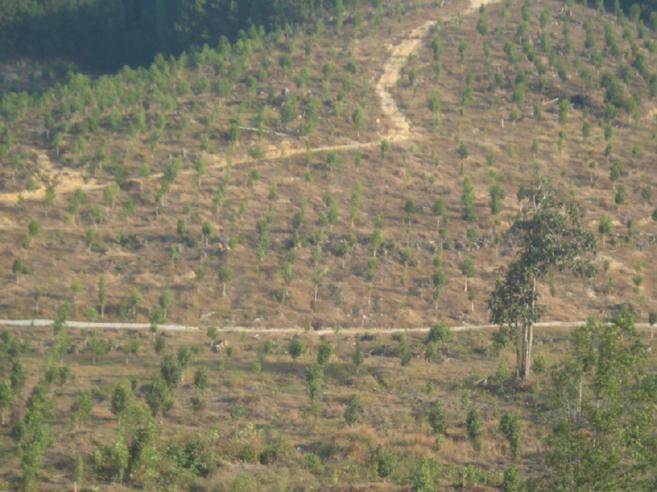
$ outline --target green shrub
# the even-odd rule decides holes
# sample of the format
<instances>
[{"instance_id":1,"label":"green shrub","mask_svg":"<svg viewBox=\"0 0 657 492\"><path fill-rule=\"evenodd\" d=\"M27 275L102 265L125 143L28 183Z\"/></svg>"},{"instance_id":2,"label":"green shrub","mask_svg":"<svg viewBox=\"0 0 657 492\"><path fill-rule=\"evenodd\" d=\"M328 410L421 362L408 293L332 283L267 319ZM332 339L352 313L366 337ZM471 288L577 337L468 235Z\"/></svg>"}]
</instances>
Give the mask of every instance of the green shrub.
<instances>
[{"instance_id":1,"label":"green shrub","mask_svg":"<svg viewBox=\"0 0 657 492\"><path fill-rule=\"evenodd\" d=\"M347 424L351 425L355 424L358 420L362 412L362 407L359 399L357 395L352 395L349 400L345 409L344 414L344 418Z\"/></svg>"},{"instance_id":2,"label":"green shrub","mask_svg":"<svg viewBox=\"0 0 657 492\"><path fill-rule=\"evenodd\" d=\"M381 446L378 446L375 451L374 458L377 474L380 478L384 479L393 474L397 466L397 460L395 454L391 451Z\"/></svg>"},{"instance_id":3,"label":"green shrub","mask_svg":"<svg viewBox=\"0 0 657 492\"><path fill-rule=\"evenodd\" d=\"M435 401L432 405L427 413L427 419L432 430L434 434L445 434L447 430L447 421L445 413L442 406L439 401Z\"/></svg>"},{"instance_id":4,"label":"green shrub","mask_svg":"<svg viewBox=\"0 0 657 492\"><path fill-rule=\"evenodd\" d=\"M411 361L413 356L413 352L410 346L406 340L402 339L400 343L399 352L401 366L405 366L409 365Z\"/></svg>"},{"instance_id":5,"label":"green shrub","mask_svg":"<svg viewBox=\"0 0 657 492\"><path fill-rule=\"evenodd\" d=\"M317 362L320 366L324 366L328 362L330 358L334 353L335 350L333 345L326 341L322 341L318 347L317 358Z\"/></svg>"},{"instance_id":6,"label":"green shrub","mask_svg":"<svg viewBox=\"0 0 657 492\"><path fill-rule=\"evenodd\" d=\"M247 413L247 409L242 403L236 402L229 407L229 413L232 419L238 419L244 417Z\"/></svg>"},{"instance_id":7,"label":"green shrub","mask_svg":"<svg viewBox=\"0 0 657 492\"><path fill-rule=\"evenodd\" d=\"M430 458L425 457L418 461L414 469L411 479L414 491L419 492L434 492L437 491L435 473L436 463Z\"/></svg>"},{"instance_id":8,"label":"green shrub","mask_svg":"<svg viewBox=\"0 0 657 492\"><path fill-rule=\"evenodd\" d=\"M299 338L295 337L289 343L288 348L288 352L292 358L292 359L296 359L305 353L306 349L305 343Z\"/></svg>"},{"instance_id":9,"label":"green shrub","mask_svg":"<svg viewBox=\"0 0 657 492\"><path fill-rule=\"evenodd\" d=\"M206 476L218 466L218 456L214 449L213 436L207 437L196 434L181 441L169 443L166 447L165 452L165 456L172 460L176 467L197 476Z\"/></svg>"},{"instance_id":10,"label":"green shrub","mask_svg":"<svg viewBox=\"0 0 657 492\"><path fill-rule=\"evenodd\" d=\"M468 413L466 420L466 427L468 436L475 450L479 450L481 445L480 442L480 438L482 429L482 425L481 420L479 413L476 409L471 409Z\"/></svg>"},{"instance_id":11,"label":"green shrub","mask_svg":"<svg viewBox=\"0 0 657 492\"><path fill-rule=\"evenodd\" d=\"M303 461L304 464L310 471L314 473L318 471L321 465L321 458L315 453L310 452L303 455Z\"/></svg>"},{"instance_id":12,"label":"green shrub","mask_svg":"<svg viewBox=\"0 0 657 492\"><path fill-rule=\"evenodd\" d=\"M501 487L502 492L520 492L522 489L521 482L519 478L519 474L517 469L515 466L511 466L504 471Z\"/></svg>"},{"instance_id":13,"label":"green shrub","mask_svg":"<svg viewBox=\"0 0 657 492\"><path fill-rule=\"evenodd\" d=\"M506 438L510 446L513 459L517 459L520 453L521 435L520 423L518 417L510 414L504 414L501 418L499 427L500 431Z\"/></svg>"},{"instance_id":14,"label":"green shrub","mask_svg":"<svg viewBox=\"0 0 657 492\"><path fill-rule=\"evenodd\" d=\"M440 322L433 324L425 340L425 343L436 342L448 342L451 338L452 334L449 328L443 323Z\"/></svg>"},{"instance_id":15,"label":"green shrub","mask_svg":"<svg viewBox=\"0 0 657 492\"><path fill-rule=\"evenodd\" d=\"M93 459L95 469L97 473L109 479L113 479L122 482L129 463L130 454L129 450L122 437L120 437L111 445L106 445L102 446L94 452Z\"/></svg>"},{"instance_id":16,"label":"green shrub","mask_svg":"<svg viewBox=\"0 0 657 492\"><path fill-rule=\"evenodd\" d=\"M195 371L194 378L194 386L200 389L206 389L209 383L208 372L206 367L200 367Z\"/></svg>"}]
</instances>

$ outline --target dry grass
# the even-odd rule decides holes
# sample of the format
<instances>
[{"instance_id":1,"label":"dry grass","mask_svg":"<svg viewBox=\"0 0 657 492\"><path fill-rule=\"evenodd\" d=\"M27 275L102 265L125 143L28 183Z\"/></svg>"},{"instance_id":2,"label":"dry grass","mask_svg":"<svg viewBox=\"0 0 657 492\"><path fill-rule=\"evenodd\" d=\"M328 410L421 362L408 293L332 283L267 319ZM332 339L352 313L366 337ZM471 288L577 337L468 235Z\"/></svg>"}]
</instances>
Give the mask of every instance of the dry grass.
<instances>
[{"instance_id":1,"label":"dry grass","mask_svg":"<svg viewBox=\"0 0 657 492\"><path fill-rule=\"evenodd\" d=\"M366 361L357 376L350 361L353 345L349 339L329 337L337 346L337 354L326 366L319 417L311 414L304 381L304 370L316 356L310 352L294 362L286 353L288 337L275 338L273 351L266 356L261 374L254 370L259 342L233 335L226 336L234 355L212 353L206 345L188 333L167 337L167 352L174 354L181 345L198 346L200 351L186 371L182 383L175 391L175 405L163 421L162 434L164 439L176 439L197 433L219 432L220 453L225 464L201 484L208 488L229 482L240 473L250 474L265 489L275 484L274 476L288 476L292 483L305 483L309 489L323 489L321 484L327 476L334 476L337 484L350 483L357 490L364 490L377 480L371 457L377 446L389 447L398 455L399 466L392 479L393 483L404 484L415 460L429 455L444 466L470 465L499 467L509 463L508 452L496 427L503 412L517 412L525 419L524 463L532 464L532 456L539 448L542 428L528 424L529 413L521 402L531 394L492 391L472 382L472 374L493 375L497 366L497 359L477 351L469 334L458 335L448 348L449 361L432 363L416 356L409 367L401 367L396 355L370 355L381 347L396 348L397 342L385 335L361 342ZM117 418L110 412L108 399L115 384L122 380L136 380L139 387L157 373L160 356L154 353L150 335L140 334L141 348L138 356L126 364L124 355L114 351L98 358L95 365L84 349L87 338L76 332L71 334L71 345L77 353L66 355L62 362L72 370L72 380L63 387L54 387L52 426L56 444L47 452L44 472L39 490L59 490L69 483L72 449L89 456L99 444L111 442L118 428ZM25 395L35 383L52 338L49 329L32 329L29 335L31 349L23 358L29 376ZM69 409L72 400L82 389L92 389L105 399L95 401L90 422L77 429L71 428ZM449 424L447 435L438 447L424 416L429 404L437 399L444 405ZM480 409L485 428L480 452L475 452L466 437L464 419L470 404ZM263 467L257 461L257 456L274 436L281 436L288 450L285 458ZM349 427L344 423L343 414L347 399L357 393L364 409L358 424ZM19 468L18 458L8 455L0 470L0 478L13 483ZM201 392L192 386L193 372L200 366L209 370L209 387ZM201 412L193 412L189 404L190 396L203 394L208 405ZM314 471L304 468L304 455L314 453L320 457L320 468ZM6 426L0 434L0 446L7 451L13 447ZM103 334L104 338L118 346L127 340L126 334ZM421 337L407 337L415 350L421 351ZM564 343L553 345L553 360L563 351ZM254 453L256 461L242 461L246 449ZM468 392L470 403L463 403L463 392ZM16 336L27 336L24 331L15 331ZM104 491L108 484L97 482ZM311 334L301 337L311 342ZM557 337L551 332L540 336ZM234 411L240 405L243 412Z\"/></svg>"}]
</instances>

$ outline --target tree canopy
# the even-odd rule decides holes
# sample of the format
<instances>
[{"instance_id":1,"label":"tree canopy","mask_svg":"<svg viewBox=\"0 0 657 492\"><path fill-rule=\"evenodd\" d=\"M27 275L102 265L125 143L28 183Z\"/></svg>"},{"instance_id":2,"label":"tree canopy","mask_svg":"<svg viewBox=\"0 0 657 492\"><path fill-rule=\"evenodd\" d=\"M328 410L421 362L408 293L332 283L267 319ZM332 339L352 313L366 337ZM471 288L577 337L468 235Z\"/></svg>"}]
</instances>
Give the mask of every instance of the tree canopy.
<instances>
[{"instance_id":1,"label":"tree canopy","mask_svg":"<svg viewBox=\"0 0 657 492\"><path fill-rule=\"evenodd\" d=\"M643 345L635 327L635 316L632 310L625 309L608 322L593 320L572 332L569 355L555 370L543 402L552 430L546 442L545 469L540 479L533 484L537 490L564 491L599 490L653 490L657 483L657 462L654 451L657 444L657 376L648 364L647 347Z\"/></svg>"},{"instance_id":2,"label":"tree canopy","mask_svg":"<svg viewBox=\"0 0 657 492\"><path fill-rule=\"evenodd\" d=\"M498 325L503 338L509 338L514 341L517 361L517 376L526 380L531 370L531 355L533 340L533 326L542 316L545 308L538 303L537 282L544 279L551 269L568 270L580 276L590 275L595 271L590 258L595 249L595 241L592 233L581 226L582 211L573 198L565 196L546 180L539 180L531 185L520 189L518 196L523 203L522 209L507 233L507 238L519 248L516 258L498 280L488 302L492 322Z\"/></svg>"},{"instance_id":3,"label":"tree canopy","mask_svg":"<svg viewBox=\"0 0 657 492\"><path fill-rule=\"evenodd\" d=\"M95 69L106 70L116 69L124 65L134 66L149 63L157 53L178 54L189 47L208 44L214 47L222 36L235 41L241 31L246 31L255 26L262 26L268 29L305 21L316 17L326 4L333 9L333 2L290 0L198 0L191 2L171 0L5 0L0 3L0 55L54 56L68 58Z\"/></svg>"}]
</instances>

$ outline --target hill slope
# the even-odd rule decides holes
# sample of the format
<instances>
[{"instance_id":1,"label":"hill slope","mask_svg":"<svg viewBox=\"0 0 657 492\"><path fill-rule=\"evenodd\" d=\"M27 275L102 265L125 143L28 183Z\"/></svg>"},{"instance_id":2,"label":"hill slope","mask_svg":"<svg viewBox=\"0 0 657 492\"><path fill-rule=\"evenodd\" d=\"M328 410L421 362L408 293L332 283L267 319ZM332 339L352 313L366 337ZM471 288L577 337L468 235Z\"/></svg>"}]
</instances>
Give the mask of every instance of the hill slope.
<instances>
[{"instance_id":1,"label":"hill slope","mask_svg":"<svg viewBox=\"0 0 657 492\"><path fill-rule=\"evenodd\" d=\"M485 298L493 285L497 269L509 261L512 246L500 235L517 211L516 190L535 176L548 176L579 199L592 230L606 214L613 225L604 238L599 275L592 282L563 282L558 275L544 289L549 318L574 319L635 298L647 309L654 303L654 168L653 75L655 38L648 29L576 6L570 11L557 2L512 9L512 4L492 5L480 14L464 16L462 4L347 11L343 25L319 26L313 34L252 32L252 37L170 60L160 58L148 69L128 70L93 81L81 75L33 100L20 93L4 95L4 136L1 203L5 249L0 259L9 302L0 307L3 318L50 314L65 301L75 303L77 316L98 317L98 284L104 278L106 319L148 319L162 299L170 321L249 325L256 323L280 326L423 326L435 320L486 322ZM472 217L464 215L463 188L466 179L475 195ZM435 299L432 276L442 271L448 282ZM491 213L489 191L494 185L505 196ZM475 268L466 284L461 266L471 257ZM439 17L438 29L425 18ZM388 46L377 41L391 36Z\"/></svg>"}]
</instances>

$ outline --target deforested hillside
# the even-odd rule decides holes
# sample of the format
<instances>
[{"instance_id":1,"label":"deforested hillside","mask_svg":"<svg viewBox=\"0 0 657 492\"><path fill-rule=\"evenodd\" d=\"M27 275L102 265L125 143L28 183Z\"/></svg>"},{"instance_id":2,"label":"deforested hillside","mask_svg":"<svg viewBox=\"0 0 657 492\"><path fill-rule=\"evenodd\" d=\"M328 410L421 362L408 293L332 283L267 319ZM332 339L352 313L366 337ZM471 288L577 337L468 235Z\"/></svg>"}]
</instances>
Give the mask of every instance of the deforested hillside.
<instances>
[{"instance_id":1,"label":"deforested hillside","mask_svg":"<svg viewBox=\"0 0 657 492\"><path fill-rule=\"evenodd\" d=\"M166 319L194 323L201 319L226 325L264 323L280 326L423 326L435 320L479 322L488 319L485 301L500 267L508 263L514 247L504 232L519 209L516 191L538 177L546 177L581 204L585 224L598 236L600 251L597 274L591 279L562 283L556 271L545 284L548 316L575 319L636 297L646 310L654 302L655 202L655 35L648 27L582 6L548 2L514 6L508 3L490 5L463 16L460 4L365 7L344 12L337 22L317 23L310 32L251 30L232 45L226 42L175 58L158 57L152 65L94 79L80 73L43 94L8 93L2 98L2 225L4 236L1 272L7 283L3 317L48 316L63 302L72 302L79 317L98 318L98 282L105 284L104 318L148 320L163 296L172 300Z\"/></svg>"}]
</instances>

